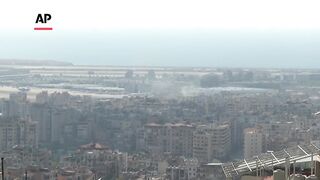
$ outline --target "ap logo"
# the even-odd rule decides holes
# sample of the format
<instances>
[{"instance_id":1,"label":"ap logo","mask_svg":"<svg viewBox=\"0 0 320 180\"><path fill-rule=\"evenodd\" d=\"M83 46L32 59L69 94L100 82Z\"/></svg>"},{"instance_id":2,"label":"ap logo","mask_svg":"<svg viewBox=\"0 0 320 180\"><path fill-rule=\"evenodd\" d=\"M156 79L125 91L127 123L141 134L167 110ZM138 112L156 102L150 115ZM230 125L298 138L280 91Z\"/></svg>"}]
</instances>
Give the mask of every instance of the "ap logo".
<instances>
[{"instance_id":1,"label":"ap logo","mask_svg":"<svg viewBox=\"0 0 320 180\"><path fill-rule=\"evenodd\" d=\"M48 23L48 20L49 22L52 18L51 14L38 14L36 18L36 19L35 23L38 24L44 24ZM50 27L35 27L34 30L51 30L54 28Z\"/></svg>"}]
</instances>

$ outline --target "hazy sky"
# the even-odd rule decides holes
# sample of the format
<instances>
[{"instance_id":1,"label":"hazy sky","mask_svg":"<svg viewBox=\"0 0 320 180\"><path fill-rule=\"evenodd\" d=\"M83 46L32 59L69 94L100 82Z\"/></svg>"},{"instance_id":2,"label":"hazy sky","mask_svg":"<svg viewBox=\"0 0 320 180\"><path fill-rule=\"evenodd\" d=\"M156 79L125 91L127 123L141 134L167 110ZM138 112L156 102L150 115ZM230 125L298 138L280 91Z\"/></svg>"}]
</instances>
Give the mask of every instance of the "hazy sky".
<instances>
[{"instance_id":1,"label":"hazy sky","mask_svg":"<svg viewBox=\"0 0 320 180\"><path fill-rule=\"evenodd\" d=\"M73 0L38 1L34 0L24 1L11 0L0 2L0 58L49 59L68 61L77 64L131 65L190 66L279 67L320 67L319 59L320 55L320 10L320 1L316 0L208 0L122 0L87 1ZM49 13L53 16L48 26L53 26L54 31L42 32L34 31L36 17L37 13Z\"/></svg>"}]
</instances>

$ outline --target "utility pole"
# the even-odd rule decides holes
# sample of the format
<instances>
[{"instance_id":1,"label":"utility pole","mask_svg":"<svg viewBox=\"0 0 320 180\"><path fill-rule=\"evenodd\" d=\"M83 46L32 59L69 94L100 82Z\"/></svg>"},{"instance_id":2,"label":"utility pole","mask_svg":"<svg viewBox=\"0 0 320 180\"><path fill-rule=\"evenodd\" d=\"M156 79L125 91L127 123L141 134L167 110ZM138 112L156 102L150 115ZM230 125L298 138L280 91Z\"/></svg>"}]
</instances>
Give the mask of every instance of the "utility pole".
<instances>
[{"instance_id":1,"label":"utility pole","mask_svg":"<svg viewBox=\"0 0 320 180\"><path fill-rule=\"evenodd\" d=\"M174 178L173 165L171 168L171 180L175 179Z\"/></svg>"},{"instance_id":2,"label":"utility pole","mask_svg":"<svg viewBox=\"0 0 320 180\"><path fill-rule=\"evenodd\" d=\"M256 176L259 176L258 161L258 159L256 159Z\"/></svg>"},{"instance_id":3,"label":"utility pole","mask_svg":"<svg viewBox=\"0 0 320 180\"><path fill-rule=\"evenodd\" d=\"M1 166L2 176L2 180L6 180L4 178L4 157L1 157Z\"/></svg>"},{"instance_id":4,"label":"utility pole","mask_svg":"<svg viewBox=\"0 0 320 180\"><path fill-rule=\"evenodd\" d=\"M290 157L288 157L290 156L286 157L285 162L285 179L289 179L288 178L290 175Z\"/></svg>"},{"instance_id":5,"label":"utility pole","mask_svg":"<svg viewBox=\"0 0 320 180\"><path fill-rule=\"evenodd\" d=\"M314 155L315 154L311 153L311 163L310 161L311 167L311 175L315 174L314 173L314 158L313 160Z\"/></svg>"}]
</instances>

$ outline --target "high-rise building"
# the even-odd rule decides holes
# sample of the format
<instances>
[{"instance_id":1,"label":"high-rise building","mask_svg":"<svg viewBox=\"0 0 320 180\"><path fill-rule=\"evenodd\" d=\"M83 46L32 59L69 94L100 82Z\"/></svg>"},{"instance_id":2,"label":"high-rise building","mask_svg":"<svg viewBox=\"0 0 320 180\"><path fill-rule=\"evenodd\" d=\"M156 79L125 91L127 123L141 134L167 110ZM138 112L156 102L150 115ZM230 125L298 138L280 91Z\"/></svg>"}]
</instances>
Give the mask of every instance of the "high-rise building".
<instances>
[{"instance_id":1,"label":"high-rise building","mask_svg":"<svg viewBox=\"0 0 320 180\"><path fill-rule=\"evenodd\" d=\"M224 158L229 154L231 147L231 133L230 126L226 124L223 125L199 126L194 133L193 138L193 157L198 159L201 162L209 162L213 160L214 159L220 159Z\"/></svg>"},{"instance_id":2,"label":"high-rise building","mask_svg":"<svg viewBox=\"0 0 320 180\"><path fill-rule=\"evenodd\" d=\"M26 92L20 91L22 92L12 93L9 95L9 99L4 101L2 107L2 115L7 117L11 117L15 116L16 117L27 118L29 114L28 107L29 109L29 104L27 100L27 96Z\"/></svg>"},{"instance_id":3,"label":"high-rise building","mask_svg":"<svg viewBox=\"0 0 320 180\"><path fill-rule=\"evenodd\" d=\"M191 125L183 124L166 124L162 125L158 124L147 124L145 127L145 141L146 149L153 154L157 154L170 153L173 155L189 157L192 157L192 152L193 132L195 128Z\"/></svg>"},{"instance_id":4,"label":"high-rise building","mask_svg":"<svg viewBox=\"0 0 320 180\"><path fill-rule=\"evenodd\" d=\"M80 114L78 110L73 108L65 107L59 107L47 104L34 103L30 108L31 119L39 123L39 128L38 130L40 135L39 142L43 144L60 143L66 143L87 142L91 134L90 128L91 128L90 124L86 121L80 122Z\"/></svg>"},{"instance_id":5,"label":"high-rise building","mask_svg":"<svg viewBox=\"0 0 320 180\"><path fill-rule=\"evenodd\" d=\"M26 120L14 117L8 118L10 117L1 117L0 120L0 150L3 151L7 151L11 149L16 145L26 147L37 148L38 146L38 138L37 123L33 121L29 120Z\"/></svg>"},{"instance_id":6,"label":"high-rise building","mask_svg":"<svg viewBox=\"0 0 320 180\"><path fill-rule=\"evenodd\" d=\"M52 107L51 107L48 105L35 103L31 105L30 110L31 119L37 122L38 123L39 141L41 143L50 143L51 141L52 120Z\"/></svg>"},{"instance_id":7,"label":"high-rise building","mask_svg":"<svg viewBox=\"0 0 320 180\"><path fill-rule=\"evenodd\" d=\"M43 104L48 103L49 99L49 95L47 91L44 91L40 92L40 93L36 95L36 101L34 102L41 104Z\"/></svg>"},{"instance_id":8,"label":"high-rise building","mask_svg":"<svg viewBox=\"0 0 320 180\"><path fill-rule=\"evenodd\" d=\"M201 162L208 162L211 157L210 137L211 135L204 129L206 128L197 128L193 135L193 157L198 159Z\"/></svg>"},{"instance_id":9,"label":"high-rise building","mask_svg":"<svg viewBox=\"0 0 320 180\"><path fill-rule=\"evenodd\" d=\"M18 139L19 135L18 130L19 130L18 126L18 122L13 118L12 118L5 117L0 119L0 135L1 133L0 140L0 150L2 151L6 151L11 149L16 145L18 144Z\"/></svg>"},{"instance_id":10,"label":"high-rise building","mask_svg":"<svg viewBox=\"0 0 320 180\"><path fill-rule=\"evenodd\" d=\"M249 158L258 155L263 152L263 145L264 137L262 132L261 129L255 128L246 128L244 132L244 158Z\"/></svg>"},{"instance_id":11,"label":"high-rise building","mask_svg":"<svg viewBox=\"0 0 320 180\"><path fill-rule=\"evenodd\" d=\"M18 125L19 129L18 133L19 137L18 136L19 142L17 143L21 146L26 147L30 147L37 148L38 146L38 138L39 140L38 127L37 129L38 124L37 122L30 120L20 120L19 122L18 120Z\"/></svg>"}]
</instances>

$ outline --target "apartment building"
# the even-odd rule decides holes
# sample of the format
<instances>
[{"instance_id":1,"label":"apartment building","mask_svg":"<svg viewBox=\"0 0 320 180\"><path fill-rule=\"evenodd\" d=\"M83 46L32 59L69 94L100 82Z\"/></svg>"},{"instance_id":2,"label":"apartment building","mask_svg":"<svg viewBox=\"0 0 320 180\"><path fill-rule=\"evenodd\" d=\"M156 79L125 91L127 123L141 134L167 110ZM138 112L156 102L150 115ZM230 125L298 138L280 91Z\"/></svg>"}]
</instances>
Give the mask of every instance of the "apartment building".
<instances>
[{"instance_id":1,"label":"apartment building","mask_svg":"<svg viewBox=\"0 0 320 180\"><path fill-rule=\"evenodd\" d=\"M0 117L0 150L2 151L6 151L11 150L14 146L18 145L21 146L25 146L34 148L38 147L38 138L37 123L30 120L25 120L14 117L10 118L6 117Z\"/></svg>"},{"instance_id":2,"label":"apartment building","mask_svg":"<svg viewBox=\"0 0 320 180\"><path fill-rule=\"evenodd\" d=\"M264 137L262 132L261 129L257 128L246 128L244 132L244 158L250 158L257 155L261 154L263 151L263 145Z\"/></svg>"},{"instance_id":3,"label":"apartment building","mask_svg":"<svg viewBox=\"0 0 320 180\"><path fill-rule=\"evenodd\" d=\"M158 154L169 153L173 155L189 157L192 157L193 136L193 132L195 128L194 126L185 124L172 124L168 123L163 125L157 124L147 124L145 127L145 137L144 135L145 141L146 149L153 154Z\"/></svg>"},{"instance_id":4,"label":"apartment building","mask_svg":"<svg viewBox=\"0 0 320 180\"><path fill-rule=\"evenodd\" d=\"M213 160L214 159L220 159L224 158L229 154L231 147L231 133L230 126L226 124L220 125L213 124L209 126L199 126L194 133L193 140L193 157L198 159L201 162L209 162Z\"/></svg>"}]
</instances>

